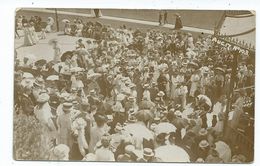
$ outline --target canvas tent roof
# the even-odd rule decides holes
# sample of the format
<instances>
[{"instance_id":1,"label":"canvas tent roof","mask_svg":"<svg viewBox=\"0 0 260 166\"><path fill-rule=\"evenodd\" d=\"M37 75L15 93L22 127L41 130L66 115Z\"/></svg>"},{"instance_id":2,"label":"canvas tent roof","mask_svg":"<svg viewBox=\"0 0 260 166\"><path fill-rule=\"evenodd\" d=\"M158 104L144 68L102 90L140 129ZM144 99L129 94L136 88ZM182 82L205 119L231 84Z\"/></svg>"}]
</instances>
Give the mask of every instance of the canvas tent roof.
<instances>
[{"instance_id":1,"label":"canvas tent roof","mask_svg":"<svg viewBox=\"0 0 260 166\"><path fill-rule=\"evenodd\" d=\"M251 13L250 14L234 15L226 15L226 16L221 27L219 31L220 32L220 36L218 37L225 36L231 37L234 39L238 41L244 42L244 43L252 46L255 47L255 35L256 37L255 28L256 25L255 20L255 15Z\"/></svg>"}]
</instances>

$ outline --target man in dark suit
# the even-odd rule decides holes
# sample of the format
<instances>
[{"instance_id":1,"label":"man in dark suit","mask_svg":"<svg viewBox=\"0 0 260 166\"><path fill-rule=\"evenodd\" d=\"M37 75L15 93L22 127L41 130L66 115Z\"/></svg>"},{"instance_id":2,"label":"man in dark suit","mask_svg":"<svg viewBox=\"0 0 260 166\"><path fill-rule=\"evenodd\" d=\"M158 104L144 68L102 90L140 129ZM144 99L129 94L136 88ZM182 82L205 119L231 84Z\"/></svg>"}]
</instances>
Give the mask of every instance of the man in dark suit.
<instances>
[{"instance_id":1,"label":"man in dark suit","mask_svg":"<svg viewBox=\"0 0 260 166\"><path fill-rule=\"evenodd\" d=\"M136 161L137 157L133 152L135 149L136 148L132 145L128 145L126 146L125 147L125 152L124 154L120 154L117 158L117 161L122 162L131 162Z\"/></svg>"},{"instance_id":2,"label":"man in dark suit","mask_svg":"<svg viewBox=\"0 0 260 166\"><path fill-rule=\"evenodd\" d=\"M182 22L180 14L176 13L176 17L175 26L174 30L181 30L179 29L183 28Z\"/></svg>"},{"instance_id":3,"label":"man in dark suit","mask_svg":"<svg viewBox=\"0 0 260 166\"><path fill-rule=\"evenodd\" d=\"M21 101L20 99L21 103L20 104L22 109L22 113L26 115L33 115L34 113L34 107L32 99L30 97L31 92L32 94L32 89L30 87L27 86L24 88L24 92L22 96L21 97Z\"/></svg>"}]
</instances>

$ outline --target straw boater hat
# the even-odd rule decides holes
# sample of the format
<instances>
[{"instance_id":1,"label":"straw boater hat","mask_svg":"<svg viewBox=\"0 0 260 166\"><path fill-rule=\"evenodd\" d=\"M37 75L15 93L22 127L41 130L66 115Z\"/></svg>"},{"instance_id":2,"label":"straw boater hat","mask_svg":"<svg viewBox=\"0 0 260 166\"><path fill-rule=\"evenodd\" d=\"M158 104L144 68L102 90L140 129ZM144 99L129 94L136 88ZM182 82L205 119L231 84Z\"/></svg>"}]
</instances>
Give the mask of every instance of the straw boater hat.
<instances>
[{"instance_id":1,"label":"straw boater hat","mask_svg":"<svg viewBox=\"0 0 260 166\"><path fill-rule=\"evenodd\" d=\"M182 117L182 113L178 110L174 112L174 115L178 117Z\"/></svg>"},{"instance_id":2,"label":"straw boater hat","mask_svg":"<svg viewBox=\"0 0 260 166\"><path fill-rule=\"evenodd\" d=\"M70 148L66 145L64 144L61 144L57 145L57 146L53 148L53 155L56 159L61 160L66 158L63 157L67 156L68 152L69 154Z\"/></svg>"},{"instance_id":3,"label":"straw boater hat","mask_svg":"<svg viewBox=\"0 0 260 166\"><path fill-rule=\"evenodd\" d=\"M65 102L67 103L63 103L63 111L68 112L72 110L73 106L73 104L69 102Z\"/></svg>"},{"instance_id":4,"label":"straw boater hat","mask_svg":"<svg viewBox=\"0 0 260 166\"><path fill-rule=\"evenodd\" d=\"M205 148L209 146L209 144L207 140L202 140L201 142L200 140L199 147L201 148Z\"/></svg>"},{"instance_id":5,"label":"straw boater hat","mask_svg":"<svg viewBox=\"0 0 260 166\"><path fill-rule=\"evenodd\" d=\"M43 86L44 85L44 81L43 78L40 77L36 79L34 83L34 86L39 87Z\"/></svg>"},{"instance_id":6,"label":"straw boater hat","mask_svg":"<svg viewBox=\"0 0 260 166\"><path fill-rule=\"evenodd\" d=\"M206 129L204 128L203 128L199 131L199 135L204 136L206 136L208 133Z\"/></svg>"},{"instance_id":7,"label":"straw boater hat","mask_svg":"<svg viewBox=\"0 0 260 166\"><path fill-rule=\"evenodd\" d=\"M159 94L158 92L157 96L162 97L165 95L163 91L159 91Z\"/></svg>"},{"instance_id":8,"label":"straw boater hat","mask_svg":"<svg viewBox=\"0 0 260 166\"><path fill-rule=\"evenodd\" d=\"M151 150L153 149L148 148L144 148L143 151L143 156L148 157L153 157L154 155L153 151Z\"/></svg>"},{"instance_id":9,"label":"straw boater hat","mask_svg":"<svg viewBox=\"0 0 260 166\"><path fill-rule=\"evenodd\" d=\"M134 115L137 111L132 108L130 108L128 112L129 115Z\"/></svg>"},{"instance_id":10,"label":"straw boater hat","mask_svg":"<svg viewBox=\"0 0 260 166\"><path fill-rule=\"evenodd\" d=\"M128 145L126 146L125 147L125 153L130 154L134 152L135 148L133 145Z\"/></svg>"},{"instance_id":11,"label":"straw boater hat","mask_svg":"<svg viewBox=\"0 0 260 166\"><path fill-rule=\"evenodd\" d=\"M123 128L120 123L117 123L114 129L115 132L120 132Z\"/></svg>"},{"instance_id":12,"label":"straw boater hat","mask_svg":"<svg viewBox=\"0 0 260 166\"><path fill-rule=\"evenodd\" d=\"M128 97L128 101L133 102L134 102L134 98L135 99L133 96L129 96L131 97Z\"/></svg>"},{"instance_id":13,"label":"straw boater hat","mask_svg":"<svg viewBox=\"0 0 260 166\"><path fill-rule=\"evenodd\" d=\"M91 94L95 94L96 93L94 89L92 89L92 91L91 89L89 93Z\"/></svg>"},{"instance_id":14,"label":"straw boater hat","mask_svg":"<svg viewBox=\"0 0 260 166\"><path fill-rule=\"evenodd\" d=\"M149 84L144 84L144 88L148 88L149 86Z\"/></svg>"},{"instance_id":15,"label":"straw boater hat","mask_svg":"<svg viewBox=\"0 0 260 166\"><path fill-rule=\"evenodd\" d=\"M129 116L127 120L128 123L133 123L137 122L137 120L135 116Z\"/></svg>"}]
</instances>

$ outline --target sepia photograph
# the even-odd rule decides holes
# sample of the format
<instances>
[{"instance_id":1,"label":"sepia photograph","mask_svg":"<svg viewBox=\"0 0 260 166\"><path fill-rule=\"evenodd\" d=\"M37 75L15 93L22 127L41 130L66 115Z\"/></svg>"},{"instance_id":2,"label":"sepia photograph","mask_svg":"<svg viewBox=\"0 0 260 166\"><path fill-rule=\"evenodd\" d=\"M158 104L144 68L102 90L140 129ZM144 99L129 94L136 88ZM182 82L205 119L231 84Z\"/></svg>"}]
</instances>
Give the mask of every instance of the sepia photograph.
<instances>
[{"instance_id":1,"label":"sepia photograph","mask_svg":"<svg viewBox=\"0 0 260 166\"><path fill-rule=\"evenodd\" d=\"M255 121L255 83L256 15L255 11L245 10L140 9L64 8L17 8L15 12L14 35L13 130L13 159L20 161L72 161L91 162L170 163L254 163Z\"/></svg>"}]
</instances>

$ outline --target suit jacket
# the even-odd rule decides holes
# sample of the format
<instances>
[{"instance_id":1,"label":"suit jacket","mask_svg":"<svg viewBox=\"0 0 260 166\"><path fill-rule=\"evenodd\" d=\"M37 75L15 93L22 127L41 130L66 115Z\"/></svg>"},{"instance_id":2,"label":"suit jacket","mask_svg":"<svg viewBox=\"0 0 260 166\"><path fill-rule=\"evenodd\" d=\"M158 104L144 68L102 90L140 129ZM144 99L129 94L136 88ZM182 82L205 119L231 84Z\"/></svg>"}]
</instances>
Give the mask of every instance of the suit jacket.
<instances>
[{"instance_id":1,"label":"suit jacket","mask_svg":"<svg viewBox=\"0 0 260 166\"><path fill-rule=\"evenodd\" d=\"M30 97L25 95L24 93L21 97L21 101L20 105L21 103L22 112L27 115L33 115L34 110L34 106L33 102Z\"/></svg>"}]
</instances>

